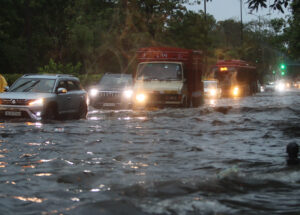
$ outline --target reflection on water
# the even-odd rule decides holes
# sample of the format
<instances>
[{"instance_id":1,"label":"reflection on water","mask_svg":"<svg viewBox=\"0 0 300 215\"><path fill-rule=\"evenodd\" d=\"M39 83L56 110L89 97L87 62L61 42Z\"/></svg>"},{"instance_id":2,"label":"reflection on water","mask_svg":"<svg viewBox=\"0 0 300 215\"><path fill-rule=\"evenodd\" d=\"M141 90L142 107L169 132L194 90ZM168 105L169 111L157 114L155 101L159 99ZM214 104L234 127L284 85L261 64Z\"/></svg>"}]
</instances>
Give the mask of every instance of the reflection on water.
<instances>
[{"instance_id":1,"label":"reflection on water","mask_svg":"<svg viewBox=\"0 0 300 215\"><path fill-rule=\"evenodd\" d=\"M1 191L0 214L165 214L297 214L300 193L299 184L300 178L299 171L300 167L286 167L285 146L292 141L299 142L300 130L300 92L292 91L277 95L270 93L258 94L252 97L231 99L207 100L203 107L186 109L166 109L151 111L135 111L127 110L117 111L90 109L87 120L72 120L52 122L46 124L31 122L5 122L0 124L0 155Z\"/></svg>"}]
</instances>

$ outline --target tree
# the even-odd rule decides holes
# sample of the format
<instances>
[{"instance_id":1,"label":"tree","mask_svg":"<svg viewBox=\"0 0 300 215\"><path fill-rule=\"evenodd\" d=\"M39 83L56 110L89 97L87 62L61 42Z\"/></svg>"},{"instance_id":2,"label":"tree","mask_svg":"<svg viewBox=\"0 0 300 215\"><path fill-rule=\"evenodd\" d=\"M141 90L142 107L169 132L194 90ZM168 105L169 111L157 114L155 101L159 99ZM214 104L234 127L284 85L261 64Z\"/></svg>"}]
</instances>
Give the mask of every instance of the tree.
<instances>
[{"instance_id":1,"label":"tree","mask_svg":"<svg viewBox=\"0 0 300 215\"><path fill-rule=\"evenodd\" d=\"M289 4L292 1L290 0L273 0L273 4L270 5L270 6L272 9L282 11L280 12L284 13L283 7L286 8ZM248 7L252 10L258 10L258 8L262 7L266 8L267 6L267 0L248 0L247 3L248 3Z\"/></svg>"},{"instance_id":2,"label":"tree","mask_svg":"<svg viewBox=\"0 0 300 215\"><path fill-rule=\"evenodd\" d=\"M286 32L288 39L289 54L292 58L300 60L300 39L299 41L300 35L300 0L296 0L292 3L291 7L292 11L292 16L290 20L289 21L289 26L286 30Z\"/></svg>"}]
</instances>

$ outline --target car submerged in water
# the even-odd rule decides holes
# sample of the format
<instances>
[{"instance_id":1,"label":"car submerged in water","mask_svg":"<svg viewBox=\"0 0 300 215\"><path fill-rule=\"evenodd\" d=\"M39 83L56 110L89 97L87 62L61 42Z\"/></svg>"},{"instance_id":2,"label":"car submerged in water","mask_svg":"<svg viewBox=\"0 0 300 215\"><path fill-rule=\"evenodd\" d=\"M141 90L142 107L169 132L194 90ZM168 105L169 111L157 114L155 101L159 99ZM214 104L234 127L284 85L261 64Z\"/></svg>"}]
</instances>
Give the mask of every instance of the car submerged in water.
<instances>
[{"instance_id":1,"label":"car submerged in water","mask_svg":"<svg viewBox=\"0 0 300 215\"><path fill-rule=\"evenodd\" d=\"M72 116L76 118L85 118L87 114L87 94L80 84L79 79L70 75L63 75L59 74L55 75L33 75L25 75L15 81L11 87L5 92L0 94L0 118L22 118L36 120L51 119L59 119L65 115Z\"/></svg>"},{"instance_id":2,"label":"car submerged in water","mask_svg":"<svg viewBox=\"0 0 300 215\"><path fill-rule=\"evenodd\" d=\"M118 108L125 109L130 108L132 104L132 96L133 92L132 88L133 84L132 76L128 74L104 74L100 80L98 84L90 88L89 93L90 105L95 108L105 108L114 109Z\"/></svg>"}]
</instances>

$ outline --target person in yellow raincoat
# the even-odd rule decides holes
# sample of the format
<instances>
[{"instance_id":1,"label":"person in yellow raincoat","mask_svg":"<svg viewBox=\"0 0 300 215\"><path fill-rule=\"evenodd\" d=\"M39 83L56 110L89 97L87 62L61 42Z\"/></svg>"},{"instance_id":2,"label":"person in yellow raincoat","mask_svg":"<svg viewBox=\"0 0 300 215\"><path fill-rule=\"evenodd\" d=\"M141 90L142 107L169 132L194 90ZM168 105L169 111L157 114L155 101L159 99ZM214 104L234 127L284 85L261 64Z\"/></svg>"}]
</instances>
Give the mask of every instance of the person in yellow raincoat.
<instances>
[{"instance_id":1,"label":"person in yellow raincoat","mask_svg":"<svg viewBox=\"0 0 300 215\"><path fill-rule=\"evenodd\" d=\"M4 92L4 90L7 85L6 79L0 74L0 93Z\"/></svg>"}]
</instances>

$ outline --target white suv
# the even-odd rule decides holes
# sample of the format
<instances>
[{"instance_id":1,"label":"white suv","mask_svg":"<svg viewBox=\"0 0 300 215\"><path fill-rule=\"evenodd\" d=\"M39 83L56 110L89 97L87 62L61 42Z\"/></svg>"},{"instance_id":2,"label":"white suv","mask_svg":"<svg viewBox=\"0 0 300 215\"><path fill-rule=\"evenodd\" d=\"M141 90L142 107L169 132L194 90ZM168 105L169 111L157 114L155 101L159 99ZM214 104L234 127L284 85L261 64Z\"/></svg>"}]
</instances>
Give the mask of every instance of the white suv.
<instances>
[{"instance_id":1,"label":"white suv","mask_svg":"<svg viewBox=\"0 0 300 215\"><path fill-rule=\"evenodd\" d=\"M20 78L9 88L5 92L0 94L0 118L29 118L33 120L52 119L57 119L66 115L71 115L77 118L85 118L87 114L87 94L80 84L79 79L70 75L63 75L59 74L55 75L25 75Z\"/></svg>"}]
</instances>

